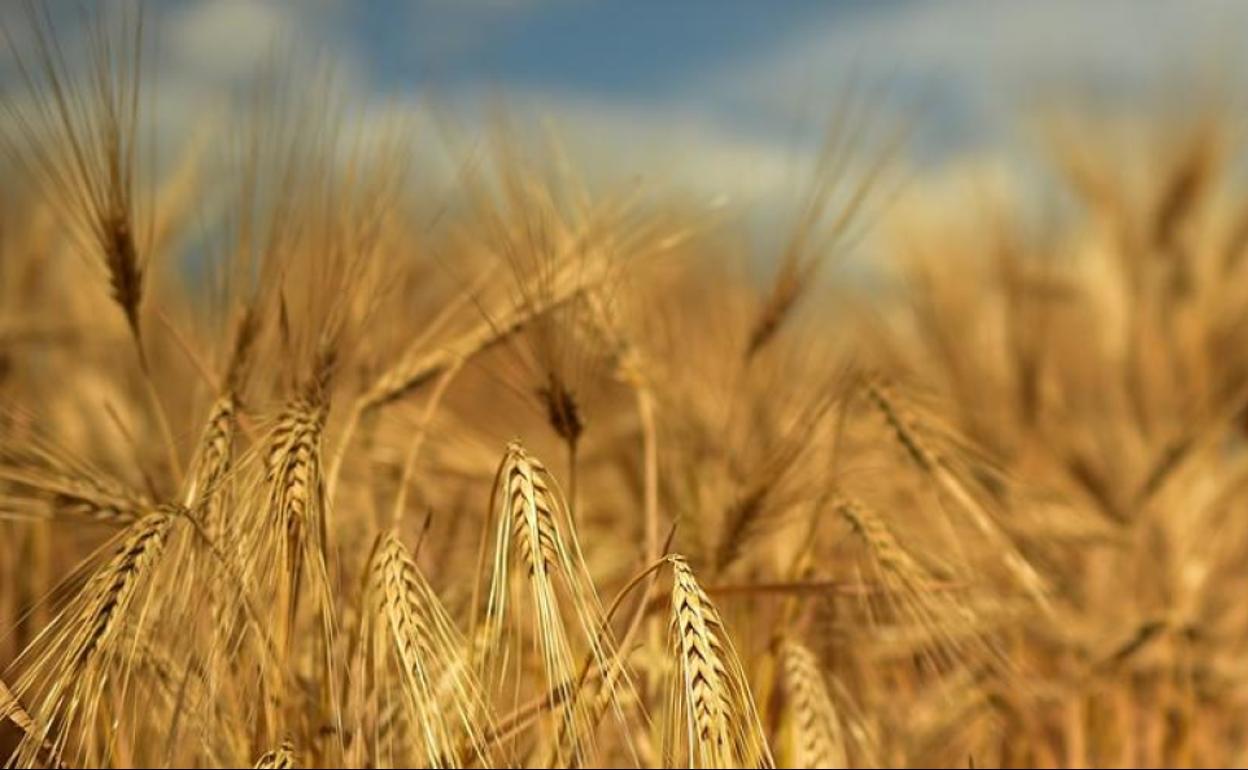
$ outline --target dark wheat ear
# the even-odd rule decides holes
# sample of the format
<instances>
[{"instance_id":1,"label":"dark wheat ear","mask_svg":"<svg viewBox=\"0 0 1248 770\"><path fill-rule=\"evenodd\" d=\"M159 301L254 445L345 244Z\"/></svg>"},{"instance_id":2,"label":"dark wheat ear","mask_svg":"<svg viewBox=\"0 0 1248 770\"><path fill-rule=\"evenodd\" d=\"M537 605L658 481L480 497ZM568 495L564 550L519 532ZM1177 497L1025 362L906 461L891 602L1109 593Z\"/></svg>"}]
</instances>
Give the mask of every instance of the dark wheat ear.
<instances>
[{"instance_id":1,"label":"dark wheat ear","mask_svg":"<svg viewBox=\"0 0 1248 770\"><path fill-rule=\"evenodd\" d=\"M65 58L47 8L27 3L27 15L36 50L34 67L18 57L17 65L30 102L13 99L3 101L7 119L0 128L0 143L71 226L74 236L100 259L107 271L111 296L123 313L136 343L141 341L140 313L143 296L146 258L137 225L135 205L139 141L139 82L144 44L142 12L128 8L115 31L99 16L90 25L87 48L92 74L88 77L75 76Z\"/></svg>"},{"instance_id":2,"label":"dark wheat ear","mask_svg":"<svg viewBox=\"0 0 1248 770\"><path fill-rule=\"evenodd\" d=\"M904 126L881 132L873 120L866 95L850 93L831 120L806 198L791 234L779 257L777 271L769 289L758 308L749 330L745 352L746 361L755 357L773 341L813 283L823 265L830 259L844 253L860 235L866 220L888 201L892 191L884 188L895 157L904 144L907 133ZM864 149L869 151L866 165L860 169L854 167ZM869 146L875 136L883 136L884 142Z\"/></svg>"},{"instance_id":3,"label":"dark wheat ear","mask_svg":"<svg viewBox=\"0 0 1248 770\"><path fill-rule=\"evenodd\" d=\"M142 372L151 410L165 446L167 471L178 480L182 472L177 443L165 406L157 393L143 339L141 314L154 218L148 210L142 224L136 206L140 154L140 79L145 42L143 12L126 4L113 30L101 12L90 26L87 47L90 76L75 76L66 61L47 7L28 2L27 13L35 43L37 67L28 67L19 55L16 62L30 100L0 99L7 120L0 121L0 149L6 150L67 224L73 238L92 260L100 260L107 275L111 297L124 316Z\"/></svg>"}]
</instances>

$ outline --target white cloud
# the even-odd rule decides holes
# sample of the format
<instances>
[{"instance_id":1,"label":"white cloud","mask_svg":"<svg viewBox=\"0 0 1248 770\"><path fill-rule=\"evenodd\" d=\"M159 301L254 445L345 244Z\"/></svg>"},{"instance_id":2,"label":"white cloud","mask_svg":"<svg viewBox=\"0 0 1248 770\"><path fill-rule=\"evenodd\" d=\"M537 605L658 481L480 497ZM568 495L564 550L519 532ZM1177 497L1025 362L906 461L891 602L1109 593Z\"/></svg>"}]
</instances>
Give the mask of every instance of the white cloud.
<instances>
[{"instance_id":1,"label":"white cloud","mask_svg":"<svg viewBox=\"0 0 1248 770\"><path fill-rule=\"evenodd\" d=\"M942 142L973 146L984 140L1000 140L1016 118L1048 94L1086 96L1128 104L1160 95L1163 89L1209 72L1248 74L1248 61L1238 49L1248 34L1248 3L1214 0L1192 3L1108 0L1092 3L1053 0L1046 2L980 2L952 3L882 3L831 16L828 21L756 57L711 74L693 90L732 105L735 112L768 114L776 121L809 120L815 105L826 105L850 80L883 90L876 102L881 112L920 110L920 119L950 134Z\"/></svg>"},{"instance_id":2,"label":"white cloud","mask_svg":"<svg viewBox=\"0 0 1248 770\"><path fill-rule=\"evenodd\" d=\"M637 178L660 186L674 187L705 198L730 196L733 202L771 195L783 189L801 164L798 152L782 143L735 133L730 127L698 111L682 111L669 105L640 104L552 94L530 94L509 100L549 122L574 158L596 166L597 172L617 178Z\"/></svg>"},{"instance_id":3,"label":"white cloud","mask_svg":"<svg viewBox=\"0 0 1248 770\"><path fill-rule=\"evenodd\" d=\"M981 141L1015 135L1006 121L1049 83L1110 84L1115 93L1154 88L1167 70L1215 58L1248 29L1248 3L1216 2L1188 4L1104 0L1098 3L1046 2L878 3L828 15L829 19L719 68L673 84L663 98L628 98L495 84L522 126L547 119L576 163L598 179L626 180L638 176L654 186L681 189L704 201L788 206L800 195L812 148L792 140L795 132L817 128L854 71L872 90L870 107L886 118L905 111L918 97L930 96L919 132L936 125L958 149L982 149ZM219 0L157 10L160 48L166 63L159 76L158 120L163 135L176 137L214 113L225 120L230 88L246 82L271 53L320 51L335 71L343 95L375 108L385 99L354 57L369 54L355 49L341 22L350 7L314 0L297 3ZM501 6L450 15L445 29L423 28L425 37L445 32L454 51L480 45L528 6ZM482 108L490 103L494 86L460 84L448 95L468 134L480 134L486 126ZM402 92L394 97L409 105L421 95ZM405 24L421 14L398 13Z\"/></svg>"},{"instance_id":4,"label":"white cloud","mask_svg":"<svg viewBox=\"0 0 1248 770\"><path fill-rule=\"evenodd\" d=\"M549 142L569 163L578 180L602 191L617 191L622 187L636 187L641 193L676 194L700 206L746 212L763 205L771 209L794 202L805 181L806 157L786 143L734 133L705 114L646 103L637 104L555 92L508 90L500 113L523 147L543 149L532 143ZM416 134L420 177L424 185L444 190L458 166L472 157L488 161L488 146L498 113L488 107L499 103L484 93L464 92L451 104L438 105L411 99L398 103L375 103L364 130L392 128L397 117Z\"/></svg>"},{"instance_id":5,"label":"white cloud","mask_svg":"<svg viewBox=\"0 0 1248 770\"><path fill-rule=\"evenodd\" d=\"M726 84L751 82L755 89L791 86L831 72L847 72L855 66L883 73L928 74L969 80L1030 78L1079 75L1133 82L1150 77L1162 68L1214 52L1231 53L1248 31L1248 5L1236 2L1165 3L1112 0L1090 3L1055 0L1048 2L980 2L883 4L861 12L835 16L797 41L717 77Z\"/></svg>"},{"instance_id":6,"label":"white cloud","mask_svg":"<svg viewBox=\"0 0 1248 770\"><path fill-rule=\"evenodd\" d=\"M294 38L298 33L298 19L292 14L293 6L254 0L219 0L215 2L200 2L189 5L165 22L162 44L166 54L171 57L179 68L200 78L214 80L233 80L251 73L280 40Z\"/></svg>"}]
</instances>

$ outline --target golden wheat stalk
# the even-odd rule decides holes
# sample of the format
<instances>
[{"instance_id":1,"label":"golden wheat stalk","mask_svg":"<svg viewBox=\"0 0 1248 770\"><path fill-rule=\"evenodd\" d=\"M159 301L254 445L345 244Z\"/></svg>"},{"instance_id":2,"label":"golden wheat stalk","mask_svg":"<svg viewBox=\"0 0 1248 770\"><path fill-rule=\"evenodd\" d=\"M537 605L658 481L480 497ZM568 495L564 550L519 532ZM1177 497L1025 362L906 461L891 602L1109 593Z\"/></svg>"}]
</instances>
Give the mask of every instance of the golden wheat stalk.
<instances>
[{"instance_id":1,"label":"golden wheat stalk","mask_svg":"<svg viewBox=\"0 0 1248 770\"><path fill-rule=\"evenodd\" d=\"M209 523L213 522L217 506L211 503L218 485L229 471L233 457L233 446L236 427L238 404L236 396L231 392L226 392L217 398L211 407L198 445L198 449L190 470L189 480L184 497L184 503L188 507L203 503L204 519Z\"/></svg>"},{"instance_id":2,"label":"golden wheat stalk","mask_svg":"<svg viewBox=\"0 0 1248 770\"><path fill-rule=\"evenodd\" d=\"M159 509L145 516L134 524L107 566L93 578L87 590L90 600L86 620L73 658L79 667L89 663L93 655L112 640L138 592L141 580L164 550L171 527L185 513L185 509L170 506Z\"/></svg>"},{"instance_id":3,"label":"golden wheat stalk","mask_svg":"<svg viewBox=\"0 0 1248 770\"><path fill-rule=\"evenodd\" d=\"M183 502L189 506L203 506L203 519L211 525L215 524L216 510L220 504L217 487L231 468L234 457L234 444L239 426L240 393L249 367L259 328L259 322L253 306L247 305L234 331L233 343L220 392L211 406L193 459Z\"/></svg>"},{"instance_id":4,"label":"golden wheat stalk","mask_svg":"<svg viewBox=\"0 0 1248 770\"><path fill-rule=\"evenodd\" d=\"M903 545L889 525L879 513L859 500L836 493L832 502L833 508L867 548L884 590L880 597L925 643L923 654L939 666L951 665L973 653L985 660L998 654L982 632L982 619L972 606L960 601L935 578L929 568L922 563Z\"/></svg>"},{"instance_id":5,"label":"golden wheat stalk","mask_svg":"<svg viewBox=\"0 0 1248 770\"><path fill-rule=\"evenodd\" d=\"M420 347L413 347L404 352L395 364L383 373L362 397L361 408L367 410L384 405L418 388L448 368L468 360L514 334L532 320L565 305L602 281L601 268L583 263L570 263L562 266L538 300L520 305L498 319L485 318L467 332L431 350Z\"/></svg>"},{"instance_id":6,"label":"golden wheat stalk","mask_svg":"<svg viewBox=\"0 0 1248 770\"><path fill-rule=\"evenodd\" d=\"M1024 590L1047 612L1051 607L1048 597L1049 588L1046 580L1021 552L1008 533L951 469L947 460L931 448L913 427L912 421L903 412L882 382L872 378L867 381L865 390L868 399L883 416L899 442L917 466L934 481L967 515L972 525L982 533L999 550L1002 561Z\"/></svg>"},{"instance_id":7,"label":"golden wheat stalk","mask_svg":"<svg viewBox=\"0 0 1248 770\"><path fill-rule=\"evenodd\" d=\"M513 548L526 572L532 609L533 627L542 662L542 671L557 705L559 742L555 746L556 762L584 763L596 749L593 700L579 696L580 672L576 666L572 643L573 632L587 647L590 661L611 687L629 687L628 678L617 670L612 635L603 631L603 610L579 547L573 523L555 481L540 461L527 453L519 441L511 441L497 472L491 509L497 516L494 558L484 624L486 657L481 663L489 683L500 683L502 659L507 647L504 631L517 624L508 599ZM623 709L612 694L616 717L622 717ZM569 755L562 756L565 740Z\"/></svg>"},{"instance_id":8,"label":"golden wheat stalk","mask_svg":"<svg viewBox=\"0 0 1248 770\"><path fill-rule=\"evenodd\" d=\"M791 766L803 768L849 768L841 723L816 656L802 644L792 639L786 639L781 645L779 652L783 687L786 695L791 743Z\"/></svg>"},{"instance_id":9,"label":"golden wheat stalk","mask_svg":"<svg viewBox=\"0 0 1248 770\"><path fill-rule=\"evenodd\" d=\"M887 523L873 510L858 500L845 496L838 496L833 502L833 507L867 546L876 561L882 569L885 578L894 589L905 594L923 596L937 593L935 583L928 571L899 541Z\"/></svg>"},{"instance_id":10,"label":"golden wheat stalk","mask_svg":"<svg viewBox=\"0 0 1248 770\"><path fill-rule=\"evenodd\" d=\"M669 721L665 755L669 767L679 760L677 747L683 735L683 750L690 768L770 767L774 764L744 671L728 638L718 612L699 584L683 557L672 555L673 583L671 597L671 634L676 662L670 688Z\"/></svg>"},{"instance_id":11,"label":"golden wheat stalk","mask_svg":"<svg viewBox=\"0 0 1248 770\"><path fill-rule=\"evenodd\" d=\"M887 201L888 196L880 191L893 160L904 144L905 131L880 132L872 123L866 99L859 95L857 99L847 98L838 108L827 130L801 213L778 259L778 269L752 321L745 351L747 362L761 352L777 335L804 295L810 292L821 268L833 256L844 254L861 233L862 220ZM874 155L860 171L853 164L869 138L886 135L886 142L872 149Z\"/></svg>"},{"instance_id":12,"label":"golden wheat stalk","mask_svg":"<svg viewBox=\"0 0 1248 770\"><path fill-rule=\"evenodd\" d=\"M318 398L300 396L289 403L278 420L268 440L265 460L267 497L263 515L271 532L281 532L277 538L279 594L278 609L282 614L279 649L291 642L298 606L301 582L305 568L313 571L314 587L322 598L328 598L328 579L324 551L325 503L320 470L321 439L327 412L326 405Z\"/></svg>"},{"instance_id":13,"label":"golden wheat stalk","mask_svg":"<svg viewBox=\"0 0 1248 770\"><path fill-rule=\"evenodd\" d=\"M119 535L111 556L89 579L75 600L55 618L38 646L38 652L17 682L19 694L31 693L31 714L42 727L39 733L25 736L15 757L19 765L30 766L49 750L59 760L68 745L76 745L78 755L86 761L98 747L93 742L114 663L120 662L123 668L118 674L124 681L131 657L120 652L128 636L139 634L139 627L132 628L129 634L122 633L129 623L141 624L153 594L155 568L159 564L176 524L186 518L186 510L175 506L162 506L138 519Z\"/></svg>"},{"instance_id":14,"label":"golden wheat stalk","mask_svg":"<svg viewBox=\"0 0 1248 770\"><path fill-rule=\"evenodd\" d=\"M50 518L69 523L90 522L115 526L125 526L137 520L152 505L144 497L121 490L106 488L95 479L81 476L66 476L35 468L12 468L0 467L0 479L21 486L11 494L0 498L0 515L19 519L34 518Z\"/></svg>"},{"instance_id":15,"label":"golden wheat stalk","mask_svg":"<svg viewBox=\"0 0 1248 770\"><path fill-rule=\"evenodd\" d=\"M463 767L468 759L488 765L492 761L484 739L490 722L481 691L465 653L466 644L395 531L389 531L378 536L369 568L371 598L369 602L376 615L369 627L375 644L385 648L374 660L379 667L389 658L397 665L411 726L423 749L424 761L431 767ZM384 668L375 672L379 682L387 679Z\"/></svg>"},{"instance_id":16,"label":"golden wheat stalk","mask_svg":"<svg viewBox=\"0 0 1248 770\"><path fill-rule=\"evenodd\" d=\"M89 521L116 526L127 526L152 509L152 503L143 495L97 469L37 431L13 438L0 447L0 480L13 486L6 497L0 497L0 514L20 518L54 518L70 523Z\"/></svg>"},{"instance_id":17,"label":"golden wheat stalk","mask_svg":"<svg viewBox=\"0 0 1248 770\"><path fill-rule=\"evenodd\" d=\"M328 548L329 515L322 474L322 435L329 408L319 378L289 400L254 454L247 457L243 465L259 474L240 487L239 499L245 501L242 515L230 525L239 564L239 579L244 591L255 590L259 598L271 607L272 647L277 656L277 667L260 669L265 673L258 681L265 693L266 719L260 727L265 740L276 741L288 720L280 713L310 693L293 690L291 674L309 658L317 664L316 698L311 701L334 726L329 734L342 749L346 738L337 691L337 622ZM309 605L316 623L311 634L300 625L301 609ZM252 639L264 649L268 647L267 625ZM240 605L229 616L250 620L245 607ZM241 592L237 599L245 602L249 597Z\"/></svg>"}]
</instances>

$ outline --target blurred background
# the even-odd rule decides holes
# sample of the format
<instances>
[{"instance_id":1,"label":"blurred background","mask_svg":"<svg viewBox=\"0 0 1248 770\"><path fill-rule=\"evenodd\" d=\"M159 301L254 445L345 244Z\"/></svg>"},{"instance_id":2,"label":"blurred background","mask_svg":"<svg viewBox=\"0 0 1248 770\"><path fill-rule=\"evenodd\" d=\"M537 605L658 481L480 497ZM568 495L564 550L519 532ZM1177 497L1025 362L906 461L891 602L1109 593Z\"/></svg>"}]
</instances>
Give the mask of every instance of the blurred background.
<instances>
[{"instance_id":1,"label":"blurred background","mask_svg":"<svg viewBox=\"0 0 1248 770\"><path fill-rule=\"evenodd\" d=\"M180 136L215 113L231 87L244 84L275 54L328 65L351 105L380 110L402 109L419 119L436 110L437 122L471 130L500 105L521 124L551 126L585 172L645 177L721 201L736 197L753 204L791 186L795 171L808 166L830 113L849 90L862 94L875 114L908 127L907 154L928 171L966 160L1016 153L1029 142L1029 122L1053 100L1118 111L1149 110L1190 97L1197 86L1230 92L1248 67L1240 45L1248 36L1248 4L1233 2L913 2L901 0L760 3L740 0L680 2L477 2L375 0L371 2L168 0L146 3L159 50L159 120ZM4 3L0 13L9 36L0 71L7 82L16 75L13 51L25 45L21 3ZM71 51L85 14L78 3L51 2L50 15Z\"/></svg>"}]
</instances>

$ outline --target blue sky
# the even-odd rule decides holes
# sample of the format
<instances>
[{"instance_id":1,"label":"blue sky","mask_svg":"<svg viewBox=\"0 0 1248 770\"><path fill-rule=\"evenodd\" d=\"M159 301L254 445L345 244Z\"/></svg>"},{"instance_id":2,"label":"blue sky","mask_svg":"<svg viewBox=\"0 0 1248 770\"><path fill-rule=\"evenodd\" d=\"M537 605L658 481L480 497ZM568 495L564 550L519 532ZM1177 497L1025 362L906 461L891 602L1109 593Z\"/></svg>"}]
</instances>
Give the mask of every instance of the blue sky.
<instances>
[{"instance_id":1,"label":"blue sky","mask_svg":"<svg viewBox=\"0 0 1248 770\"><path fill-rule=\"evenodd\" d=\"M872 109L884 119L913 122L912 152L919 163L936 165L1016 146L1024 121L1050 98L1078 96L1093 105L1141 109L1189 89L1215 71L1242 85L1248 62L1238 49L1248 37L1248 3L1207 0L1189 2L1036 0L1029 2L917 2L908 0L772 2L729 0L583 2L571 0L469 2L384 0L171 0L148 2L155 12L162 55L163 109L186 118L211 106L222 87L244 82L274 44L314 52L332 63L353 99L417 112L433 102L460 114L469 127L479 121L483 107L500 97L522 120L549 120L580 162L617 174L661 172L669 181L731 193L739 189L765 194L786 185L809 158L813 138L851 81L869 95ZM74 28L77 3L54 6L59 28ZM0 17L11 29L21 30L14 3L7 3Z\"/></svg>"}]
</instances>

